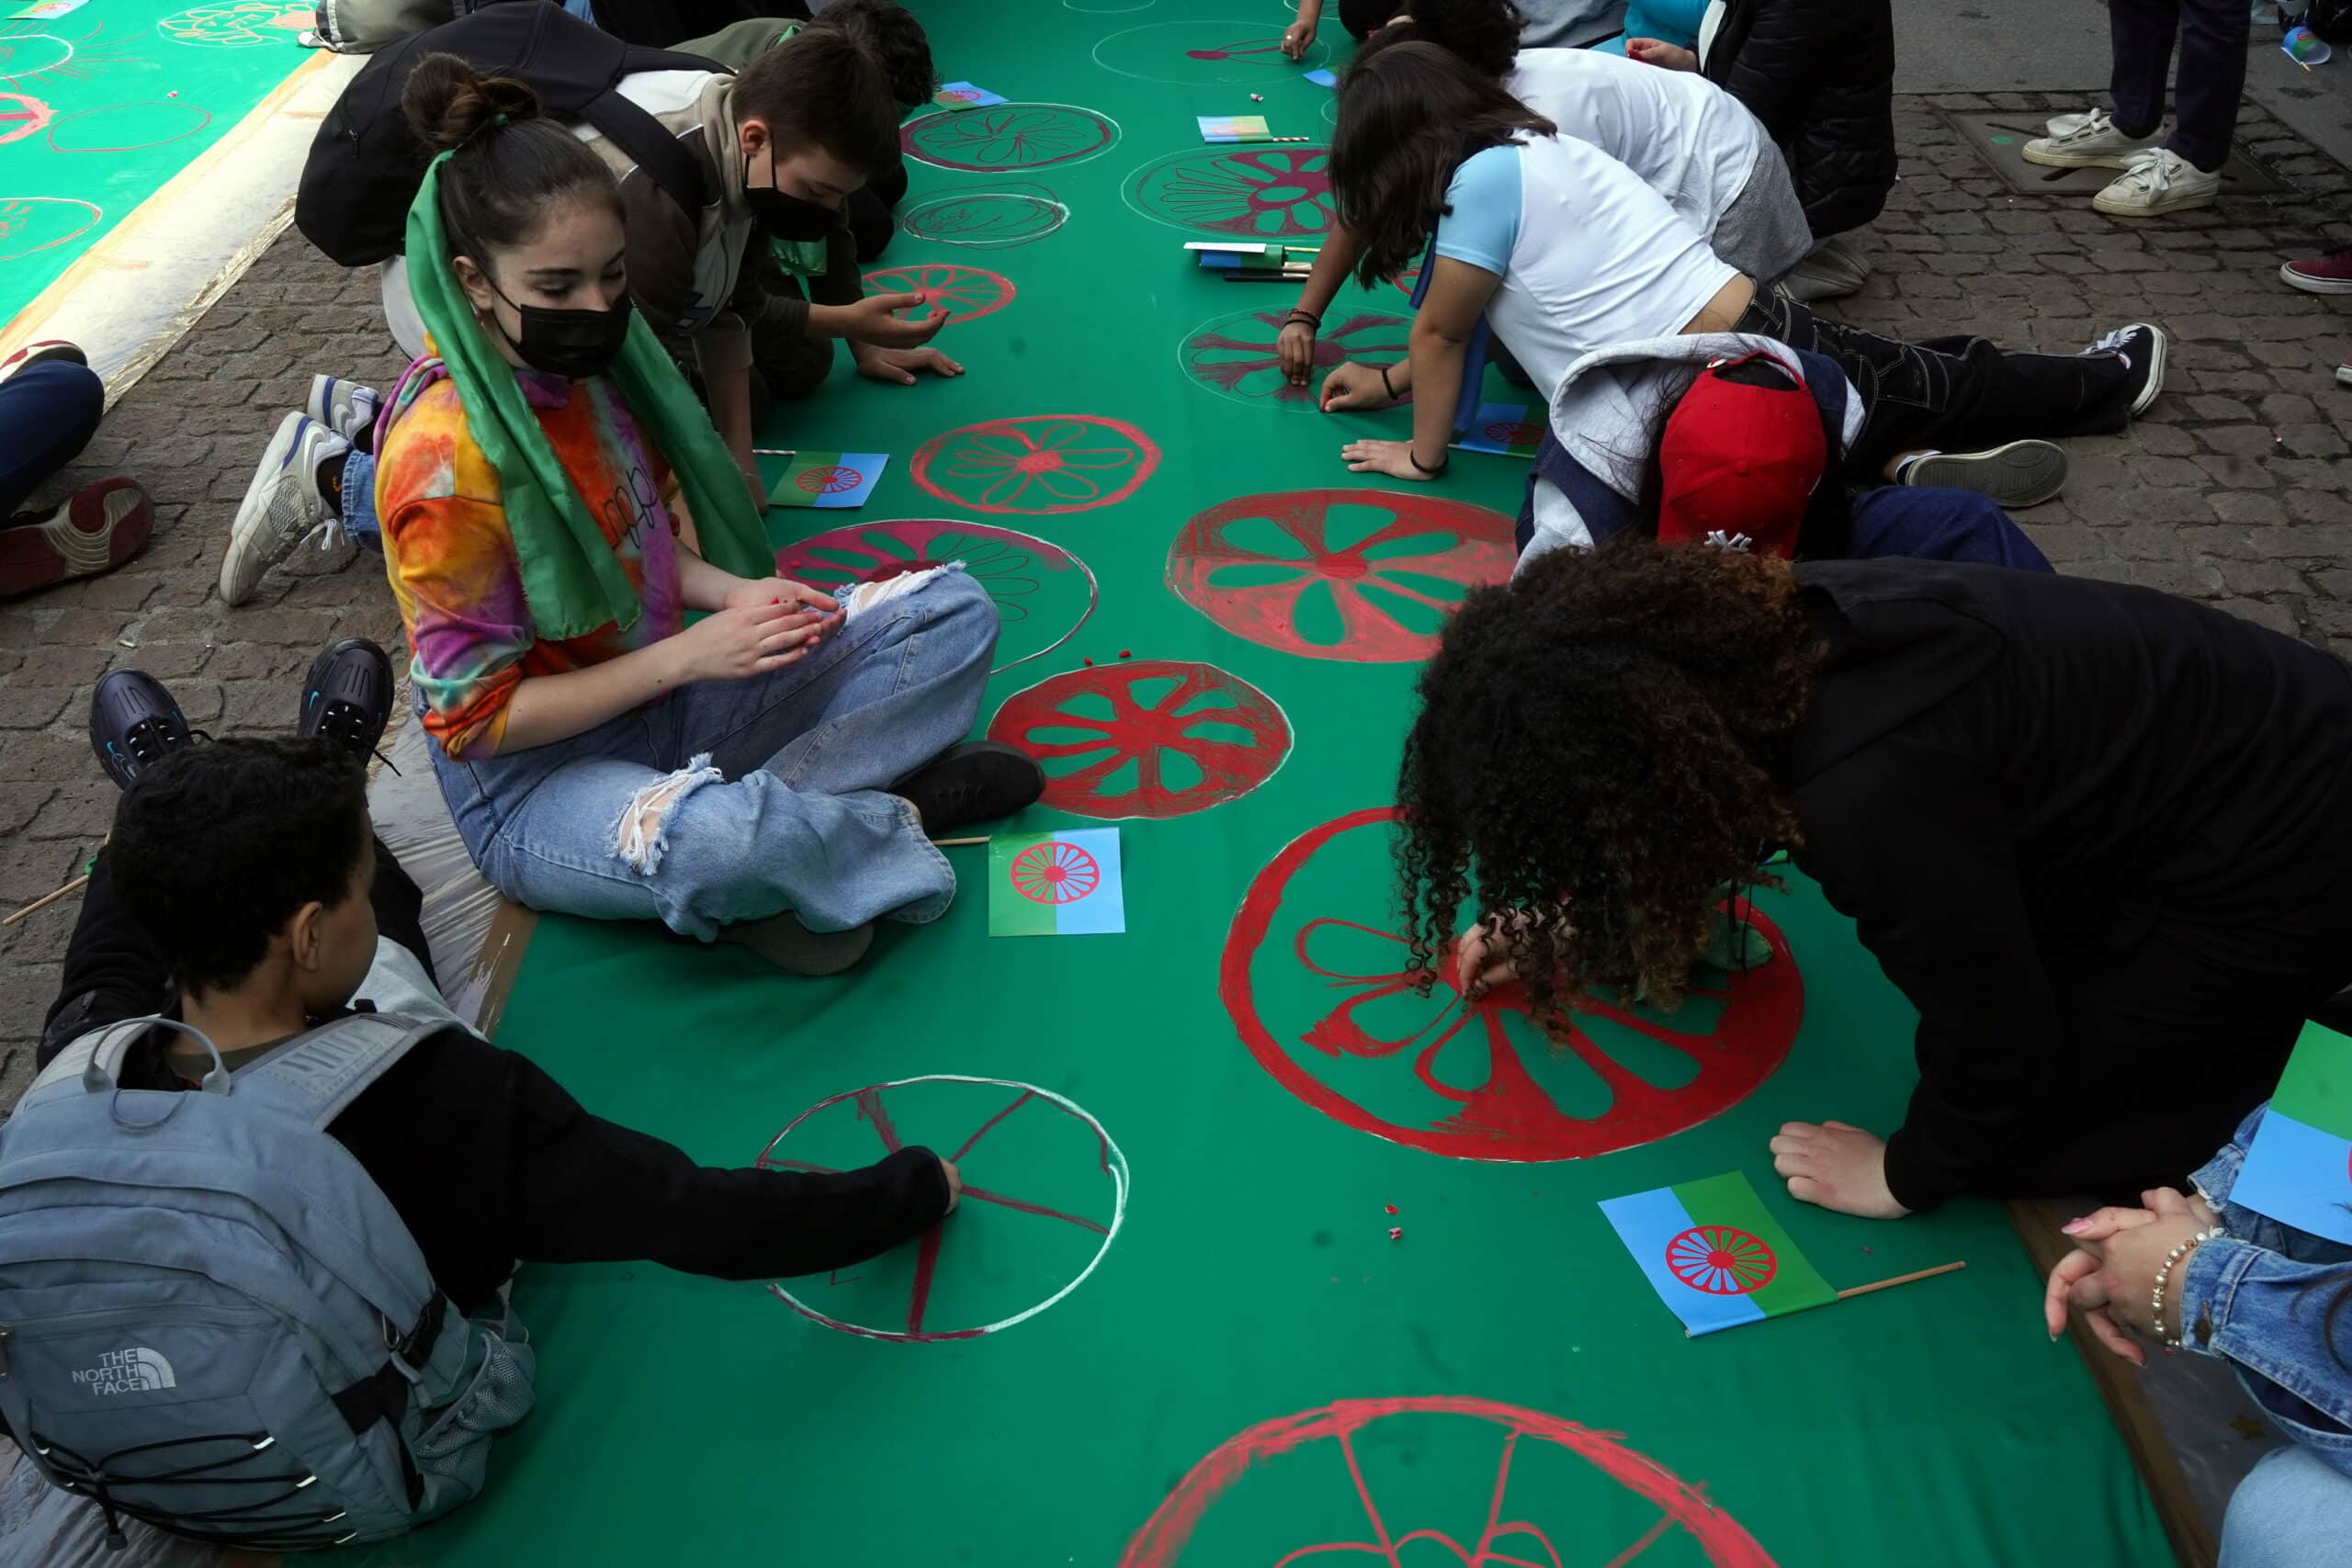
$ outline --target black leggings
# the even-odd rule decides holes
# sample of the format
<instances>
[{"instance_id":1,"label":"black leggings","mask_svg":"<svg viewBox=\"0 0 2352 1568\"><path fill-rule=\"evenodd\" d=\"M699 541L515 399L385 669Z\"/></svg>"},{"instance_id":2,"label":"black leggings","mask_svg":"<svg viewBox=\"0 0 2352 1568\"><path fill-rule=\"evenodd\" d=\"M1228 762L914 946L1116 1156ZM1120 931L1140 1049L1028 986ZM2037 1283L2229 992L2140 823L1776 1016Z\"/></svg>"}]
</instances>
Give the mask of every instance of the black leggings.
<instances>
[{"instance_id":1,"label":"black leggings","mask_svg":"<svg viewBox=\"0 0 2352 1568\"><path fill-rule=\"evenodd\" d=\"M1794 349L1820 354L1837 362L1860 393L1864 412L1861 433L1848 453L1849 473L1877 483L1889 458L1920 449L1969 450L2025 439L2116 432L2128 423L2130 403L2143 376L2116 355L2053 355L2005 350L1982 338L1945 337L1914 344L1826 319L1775 290L1760 288L1733 330L1776 339Z\"/></svg>"}]
</instances>

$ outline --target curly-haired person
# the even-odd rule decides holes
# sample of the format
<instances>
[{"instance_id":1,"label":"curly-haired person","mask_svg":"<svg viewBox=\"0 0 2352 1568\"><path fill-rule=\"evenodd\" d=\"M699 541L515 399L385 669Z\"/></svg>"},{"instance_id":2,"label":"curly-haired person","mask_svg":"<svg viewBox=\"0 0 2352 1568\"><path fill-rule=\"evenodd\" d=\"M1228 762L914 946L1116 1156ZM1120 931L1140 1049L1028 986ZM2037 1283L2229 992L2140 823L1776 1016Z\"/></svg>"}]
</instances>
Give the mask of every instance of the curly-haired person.
<instances>
[{"instance_id":1,"label":"curly-haired person","mask_svg":"<svg viewBox=\"0 0 2352 1568\"><path fill-rule=\"evenodd\" d=\"M1918 1086L1890 1138L1834 1120L1787 1122L1770 1145L1792 1196L1849 1213L1894 1218L1963 1193L2018 1196L2176 1187L2270 1089L2309 1010L2352 978L2352 677L2327 653L2210 608L2141 588L1997 568L1897 558L1800 564L1630 538L1530 561L1510 586L1474 592L1425 671L1398 784L1406 827L1397 850L1418 968L1454 964L1471 987L1519 979L1543 1019L1596 984L1678 1003L1725 884L1769 881L1760 863L1786 847L1917 1010Z\"/></svg>"}]
</instances>

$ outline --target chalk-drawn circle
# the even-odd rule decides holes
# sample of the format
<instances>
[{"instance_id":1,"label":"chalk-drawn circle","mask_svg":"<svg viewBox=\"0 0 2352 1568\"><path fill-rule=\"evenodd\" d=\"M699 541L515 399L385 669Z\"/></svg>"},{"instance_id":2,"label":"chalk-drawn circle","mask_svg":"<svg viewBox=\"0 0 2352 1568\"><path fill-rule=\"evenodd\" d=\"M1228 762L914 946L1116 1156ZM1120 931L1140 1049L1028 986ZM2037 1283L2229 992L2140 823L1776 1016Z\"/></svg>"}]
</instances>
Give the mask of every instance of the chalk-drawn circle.
<instances>
[{"instance_id":1,"label":"chalk-drawn circle","mask_svg":"<svg viewBox=\"0 0 2352 1568\"><path fill-rule=\"evenodd\" d=\"M937 1133L927 1146L961 1167L965 1181L961 1208L914 1246L865 1266L853 1280L807 1279L771 1283L770 1291L801 1315L827 1328L867 1338L922 1343L975 1338L1022 1324L1067 1298L1096 1270L1123 1226L1130 1183L1126 1158L1099 1120L1062 1094L1015 1079L928 1074L836 1094L798 1114L771 1139L754 1163L763 1168L829 1171L869 1162ZM1056 1239L1052 1260L1022 1277L978 1280L949 1310L960 1314L953 1326L943 1326L934 1295L938 1266L956 1246L956 1231L1006 1224L1003 1214L1025 1214L1041 1227L1033 1234ZM1050 1149L1043 1168L1001 1176L1007 1125L1035 1148ZM779 1150L797 1136L796 1145L841 1151L844 1158L811 1162ZM1043 1226L1068 1225L1074 1241ZM1058 1182L1051 1188L1015 1185L1038 1181ZM995 1142L981 1154L973 1150L993 1135ZM915 1136L901 1138L902 1121Z\"/></svg>"},{"instance_id":2,"label":"chalk-drawn circle","mask_svg":"<svg viewBox=\"0 0 2352 1568\"><path fill-rule=\"evenodd\" d=\"M878 520L830 530L786 547L776 555L778 574L831 593L955 561L986 591L1000 613L994 674L1040 657L1069 640L1092 614L1097 599L1097 584L1086 563L1059 547L1028 534L987 525L951 520Z\"/></svg>"},{"instance_id":3,"label":"chalk-drawn circle","mask_svg":"<svg viewBox=\"0 0 2352 1568\"><path fill-rule=\"evenodd\" d=\"M208 128L213 118L209 110L173 100L153 100L85 110L56 118L48 128L47 143L57 152L113 153L144 151L193 137Z\"/></svg>"},{"instance_id":4,"label":"chalk-drawn circle","mask_svg":"<svg viewBox=\"0 0 2352 1568\"><path fill-rule=\"evenodd\" d=\"M932 495L970 510L994 514L1051 515L1114 505L1131 497L1158 468L1161 452L1138 428L1124 421L1090 414L1051 414L989 421L947 432L919 448L910 467L914 481Z\"/></svg>"},{"instance_id":5,"label":"chalk-drawn circle","mask_svg":"<svg viewBox=\"0 0 2352 1568\"><path fill-rule=\"evenodd\" d=\"M1165 581L1174 593L1227 631L1278 650L1310 658L1372 662L1412 662L1433 655L1443 619L1474 586L1504 582L1515 563L1514 523L1498 512L1437 497L1373 490L1316 489L1242 496L1199 513L1178 534L1169 558Z\"/></svg>"},{"instance_id":6,"label":"chalk-drawn circle","mask_svg":"<svg viewBox=\"0 0 2352 1568\"><path fill-rule=\"evenodd\" d=\"M1101 883L1101 869L1094 857L1082 847L1061 840L1051 840L1026 848L1015 855L1008 869L1008 879L1018 895L1028 901L1054 905L1075 902L1091 894Z\"/></svg>"},{"instance_id":7,"label":"chalk-drawn circle","mask_svg":"<svg viewBox=\"0 0 2352 1568\"><path fill-rule=\"evenodd\" d=\"M1158 0L1139 0L1139 4L1080 5L1075 0L1062 0L1065 8L1085 15L1109 15L1130 14L1152 7Z\"/></svg>"},{"instance_id":8,"label":"chalk-drawn circle","mask_svg":"<svg viewBox=\"0 0 2352 1568\"><path fill-rule=\"evenodd\" d=\"M961 323L991 314L1013 301L1017 291L1010 279L996 272L951 263L919 263L878 268L862 275L866 294L922 294L924 303L905 312L905 320L925 321L935 310L947 312Z\"/></svg>"},{"instance_id":9,"label":"chalk-drawn circle","mask_svg":"<svg viewBox=\"0 0 2352 1568\"><path fill-rule=\"evenodd\" d=\"M0 197L0 262L12 261L68 243L79 238L103 220L103 211L95 204L76 198L42 197Z\"/></svg>"},{"instance_id":10,"label":"chalk-drawn circle","mask_svg":"<svg viewBox=\"0 0 2352 1568\"><path fill-rule=\"evenodd\" d=\"M1567 1036L1554 1043L1528 1016L1525 994L1514 984L1464 999L1449 949L1429 996L1419 995L1405 939L1389 929L1384 888L1394 879L1388 850L1397 808L1379 806L1336 818L1293 840L1250 884L1228 934L1221 963L1220 994L1248 1050L1275 1079L1310 1107L1359 1132L1450 1158L1533 1163L1589 1157L1668 1137L1721 1113L1748 1096L1786 1060L1803 1017L1803 984L1782 933L1760 911L1741 910L1771 948L1770 960L1743 973L1705 975L1680 1012L1669 1016L1593 995L1579 999Z\"/></svg>"},{"instance_id":11,"label":"chalk-drawn circle","mask_svg":"<svg viewBox=\"0 0 2352 1568\"><path fill-rule=\"evenodd\" d=\"M315 10L311 6L287 4L287 0L218 0L214 3L199 5L162 18L153 25L158 35L171 41L201 47L248 48L294 41L294 35L315 25Z\"/></svg>"},{"instance_id":12,"label":"chalk-drawn circle","mask_svg":"<svg viewBox=\"0 0 2352 1568\"><path fill-rule=\"evenodd\" d=\"M1094 111L1070 105L1023 102L943 111L912 120L901 129L902 150L908 156L940 168L986 173L1038 168L1083 162L1110 149L1119 138L1117 125Z\"/></svg>"},{"instance_id":13,"label":"chalk-drawn circle","mask_svg":"<svg viewBox=\"0 0 2352 1568\"><path fill-rule=\"evenodd\" d=\"M1109 35L1095 45L1091 56L1102 68L1135 79L1186 85L1258 85L1324 65L1330 58L1329 41L1320 37L1295 63L1280 51L1283 28L1266 18L1253 19L1198 19L1143 25Z\"/></svg>"},{"instance_id":14,"label":"chalk-drawn circle","mask_svg":"<svg viewBox=\"0 0 2352 1568\"><path fill-rule=\"evenodd\" d=\"M1668 1533L1689 1540L1710 1568L1775 1568L1762 1545L1705 1494L1612 1434L1530 1409L1460 1395L1346 1400L1256 1424L1218 1446L1179 1482L1126 1545L1117 1568L1204 1568L1238 1562L1302 1562L1310 1557L1395 1562L1406 1543L1427 1543L1430 1558L1481 1568L1496 1564L1626 1562L1647 1541ZM1463 1492L1474 1511L1433 1517L1405 1491L1404 1473L1374 1465L1373 1456L1465 1450L1485 1438L1498 1464L1493 1483ZM1364 1521L1365 1540L1302 1541L1276 1521L1341 1516ZM1356 1495L1332 1504L1323 1495L1343 1475ZM1285 1501L1301 1488L1310 1488L1296 1505Z\"/></svg>"},{"instance_id":15,"label":"chalk-drawn circle","mask_svg":"<svg viewBox=\"0 0 2352 1568\"><path fill-rule=\"evenodd\" d=\"M1277 308L1232 313L1201 324L1184 338L1177 349L1180 365L1189 379L1221 397L1253 405L1314 411L1323 374L1351 358L1373 364L1391 364L1407 356L1410 318L1366 310L1335 311L1316 336L1309 373L1305 384L1293 384L1283 366L1278 346L1286 313Z\"/></svg>"},{"instance_id":16,"label":"chalk-drawn circle","mask_svg":"<svg viewBox=\"0 0 2352 1568\"><path fill-rule=\"evenodd\" d=\"M1182 151L1134 170L1122 188L1129 207L1149 219L1178 229L1242 239L1265 241L1326 235L1336 221L1328 170L1329 150L1313 146L1232 146Z\"/></svg>"},{"instance_id":17,"label":"chalk-drawn circle","mask_svg":"<svg viewBox=\"0 0 2352 1568\"><path fill-rule=\"evenodd\" d=\"M47 32L0 34L0 79L17 87L34 77L60 70L73 61L76 53L72 41Z\"/></svg>"},{"instance_id":18,"label":"chalk-drawn circle","mask_svg":"<svg viewBox=\"0 0 2352 1568\"><path fill-rule=\"evenodd\" d=\"M1728 1226L1708 1225L1686 1230L1669 1240L1664 1257L1668 1271L1685 1285L1709 1294L1737 1295L1749 1293L1768 1284L1777 1272L1777 1257L1769 1245L1746 1231Z\"/></svg>"},{"instance_id":19,"label":"chalk-drawn circle","mask_svg":"<svg viewBox=\"0 0 2352 1568\"><path fill-rule=\"evenodd\" d=\"M988 738L1026 750L1047 774L1042 803L1051 808L1094 819L1166 818L1207 809L1247 795L1269 780L1286 760L1293 743L1292 728L1279 706L1260 689L1212 665L1195 662L1150 660L1094 666L1053 676L1008 698L989 726Z\"/></svg>"},{"instance_id":20,"label":"chalk-drawn circle","mask_svg":"<svg viewBox=\"0 0 2352 1568\"><path fill-rule=\"evenodd\" d=\"M1058 231L1069 219L1069 208L1049 197L1013 191L952 192L929 198L902 210L899 226L910 238L971 248L1007 248L1027 244Z\"/></svg>"},{"instance_id":21,"label":"chalk-drawn circle","mask_svg":"<svg viewBox=\"0 0 2352 1568\"><path fill-rule=\"evenodd\" d=\"M20 141L40 133L52 122L53 111L47 103L22 94L12 92L0 92L0 146Z\"/></svg>"}]
</instances>

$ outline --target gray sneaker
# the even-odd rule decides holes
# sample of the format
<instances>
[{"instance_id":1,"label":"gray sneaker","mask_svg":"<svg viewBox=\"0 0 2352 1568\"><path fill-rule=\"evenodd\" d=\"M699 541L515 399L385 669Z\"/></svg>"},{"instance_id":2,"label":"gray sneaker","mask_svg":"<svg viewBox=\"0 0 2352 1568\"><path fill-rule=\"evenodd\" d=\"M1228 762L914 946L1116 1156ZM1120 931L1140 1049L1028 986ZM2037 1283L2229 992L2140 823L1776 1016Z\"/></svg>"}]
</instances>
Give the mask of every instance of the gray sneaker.
<instances>
[{"instance_id":1,"label":"gray sneaker","mask_svg":"<svg viewBox=\"0 0 2352 1568\"><path fill-rule=\"evenodd\" d=\"M336 520L336 509L326 501L319 483L322 465L350 451L349 441L300 412L287 414L271 439L235 515L220 570L219 591L223 603L237 606L252 595L267 570L292 552L305 536Z\"/></svg>"},{"instance_id":2,"label":"gray sneaker","mask_svg":"<svg viewBox=\"0 0 2352 1568\"><path fill-rule=\"evenodd\" d=\"M2052 499L2063 489L2068 469L2064 450L2045 440L2020 440L1990 449L1969 453L1929 453L1911 459L1899 468L1894 481L1900 485L1967 491L1987 496L2007 510L2026 508Z\"/></svg>"},{"instance_id":3,"label":"gray sneaker","mask_svg":"<svg viewBox=\"0 0 2352 1568\"><path fill-rule=\"evenodd\" d=\"M2128 168L2134 154L2160 146L2162 127L2154 133L2138 138L2124 135L2105 110L2091 109L2063 133L2032 139L2023 147L2022 157L2029 163L2060 168L2092 167Z\"/></svg>"}]
</instances>

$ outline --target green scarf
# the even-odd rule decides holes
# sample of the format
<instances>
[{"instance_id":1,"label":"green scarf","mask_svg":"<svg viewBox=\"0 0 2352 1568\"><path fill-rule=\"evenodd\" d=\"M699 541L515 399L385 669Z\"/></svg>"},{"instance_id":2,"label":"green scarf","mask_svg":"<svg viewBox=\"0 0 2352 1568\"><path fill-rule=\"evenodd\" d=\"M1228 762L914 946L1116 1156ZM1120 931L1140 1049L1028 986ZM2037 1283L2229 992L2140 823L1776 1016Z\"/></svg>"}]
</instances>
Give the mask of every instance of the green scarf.
<instances>
[{"instance_id":1,"label":"green scarf","mask_svg":"<svg viewBox=\"0 0 2352 1568\"><path fill-rule=\"evenodd\" d=\"M530 410L514 367L499 354L456 280L437 197L444 152L428 168L406 224L407 276L414 304L460 397L470 436L498 474L506 525L514 546L526 598L538 637L559 640L585 636L609 625L630 628L642 615L642 604L613 547ZM635 316L619 358L609 372L647 442L671 466L682 487L705 560L736 575L757 579L774 574L775 558L737 465L681 374L641 316Z\"/></svg>"}]
</instances>

